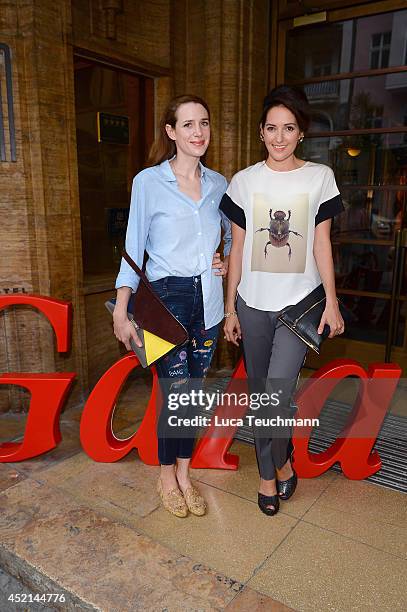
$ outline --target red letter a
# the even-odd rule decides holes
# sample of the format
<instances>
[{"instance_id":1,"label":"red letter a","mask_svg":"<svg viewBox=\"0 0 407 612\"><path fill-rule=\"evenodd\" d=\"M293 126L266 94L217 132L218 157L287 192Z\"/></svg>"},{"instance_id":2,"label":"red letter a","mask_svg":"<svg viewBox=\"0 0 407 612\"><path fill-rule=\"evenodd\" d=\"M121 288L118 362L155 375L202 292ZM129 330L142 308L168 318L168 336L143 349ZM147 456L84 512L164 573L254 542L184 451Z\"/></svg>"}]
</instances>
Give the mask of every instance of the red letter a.
<instances>
[{"instance_id":1,"label":"red letter a","mask_svg":"<svg viewBox=\"0 0 407 612\"><path fill-rule=\"evenodd\" d=\"M81 420L80 433L82 447L91 458L99 462L114 462L122 458L129 453L132 449L137 448L141 460L145 463L152 465L158 465L158 448L156 429L156 412L157 396L160 392L155 366L152 368L153 378L153 387L148 406L142 422L136 434L125 440L115 438L111 425L113 413L118 395L127 377L132 370L140 364L137 358L132 352L116 362L99 380L92 391L85 405Z\"/></svg>"},{"instance_id":2,"label":"red letter a","mask_svg":"<svg viewBox=\"0 0 407 612\"><path fill-rule=\"evenodd\" d=\"M313 378L309 380L299 392L296 399L298 410L295 418L317 418L330 393L340 380L348 376L358 376L360 380L360 391L347 423L339 438L325 451L316 454L308 452L308 445L311 427L295 427L293 433L294 457L296 470L300 477L316 477L330 468L334 463L339 462L344 475L351 479L363 479L377 472L381 466L381 461L377 452L372 450L401 373L401 368L395 364L371 364L366 372L360 364L353 360L338 359L321 368Z\"/></svg>"}]
</instances>

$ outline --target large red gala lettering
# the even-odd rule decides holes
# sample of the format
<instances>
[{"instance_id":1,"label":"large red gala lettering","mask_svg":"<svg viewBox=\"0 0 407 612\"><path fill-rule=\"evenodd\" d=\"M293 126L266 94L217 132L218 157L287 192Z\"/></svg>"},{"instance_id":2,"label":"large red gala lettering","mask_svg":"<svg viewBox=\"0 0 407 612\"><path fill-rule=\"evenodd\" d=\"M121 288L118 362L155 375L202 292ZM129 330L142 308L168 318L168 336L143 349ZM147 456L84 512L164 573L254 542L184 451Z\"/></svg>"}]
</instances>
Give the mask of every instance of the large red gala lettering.
<instances>
[{"instance_id":1,"label":"large red gala lettering","mask_svg":"<svg viewBox=\"0 0 407 612\"><path fill-rule=\"evenodd\" d=\"M358 376L360 381L360 390L345 427L331 447L320 453L309 453L308 446L311 428L296 426L293 431L294 461L298 476L312 478L328 470L334 463L339 462L344 474L350 479L363 479L381 468L380 456L372 449L401 374L401 368L395 364L371 364L367 372L357 361L346 359L338 359L326 365L313 375L296 394L297 418L317 418L330 394L339 381L348 376ZM92 391L85 405L81 420L80 434L82 446L87 454L97 462L116 462L136 448L142 461L151 465L158 465L156 426L156 407L161 395L156 369L152 368L153 379L152 390L144 418L137 432L127 439L118 439L112 431L112 418L118 396L130 372L140 365L137 357L131 353L120 359L105 372ZM32 393L23 442L0 444L0 462L22 461L42 454L56 447L60 441L59 415L74 377L74 373L11 373L0 375L0 384L20 385ZM212 423L196 446L191 465L196 468L238 469L239 456L228 453L237 429L234 425L224 428L221 436L217 427ZM63 352L69 350L71 325L71 303L40 296L13 294L0 297L0 309L19 304L29 305L38 309L48 318L56 334L58 351ZM236 368L225 392L247 391L247 378L242 358ZM225 417L243 418L247 409L246 405L224 406L219 404L214 411L220 421Z\"/></svg>"}]
</instances>

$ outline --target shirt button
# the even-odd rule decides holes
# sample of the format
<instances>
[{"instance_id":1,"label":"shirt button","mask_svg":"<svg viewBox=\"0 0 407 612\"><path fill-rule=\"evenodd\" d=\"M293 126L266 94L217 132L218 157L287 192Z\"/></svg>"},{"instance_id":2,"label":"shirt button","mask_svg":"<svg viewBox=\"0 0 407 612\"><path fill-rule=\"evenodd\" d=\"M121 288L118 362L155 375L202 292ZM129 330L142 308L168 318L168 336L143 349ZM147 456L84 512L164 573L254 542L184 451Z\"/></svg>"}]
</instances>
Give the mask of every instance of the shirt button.
<instances>
[{"instance_id":1,"label":"shirt button","mask_svg":"<svg viewBox=\"0 0 407 612\"><path fill-rule=\"evenodd\" d=\"M198 211L194 211L196 212L193 214L197 215L198 213Z\"/></svg>"},{"instance_id":2,"label":"shirt button","mask_svg":"<svg viewBox=\"0 0 407 612\"><path fill-rule=\"evenodd\" d=\"M203 253L200 254L202 258L204 255Z\"/></svg>"},{"instance_id":3,"label":"shirt button","mask_svg":"<svg viewBox=\"0 0 407 612\"><path fill-rule=\"evenodd\" d=\"M211 202L213 205L215 203L213 199Z\"/></svg>"},{"instance_id":4,"label":"shirt button","mask_svg":"<svg viewBox=\"0 0 407 612\"><path fill-rule=\"evenodd\" d=\"M199 237L201 234L202 236L202 232L198 232Z\"/></svg>"}]
</instances>

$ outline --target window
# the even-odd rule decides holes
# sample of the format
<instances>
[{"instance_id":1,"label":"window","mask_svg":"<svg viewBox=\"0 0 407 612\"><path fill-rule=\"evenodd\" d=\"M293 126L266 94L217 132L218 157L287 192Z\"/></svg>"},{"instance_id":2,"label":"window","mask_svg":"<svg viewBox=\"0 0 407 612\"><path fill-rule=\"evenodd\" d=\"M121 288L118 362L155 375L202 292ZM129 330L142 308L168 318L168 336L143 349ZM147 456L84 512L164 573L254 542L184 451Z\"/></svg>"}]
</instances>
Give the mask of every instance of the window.
<instances>
[{"instance_id":1,"label":"window","mask_svg":"<svg viewBox=\"0 0 407 612\"><path fill-rule=\"evenodd\" d=\"M366 127L371 128L381 128L383 125L383 106L376 106L372 105L366 118Z\"/></svg>"},{"instance_id":2,"label":"window","mask_svg":"<svg viewBox=\"0 0 407 612\"><path fill-rule=\"evenodd\" d=\"M371 38L370 59L370 69L383 68L387 68L389 65L390 43L391 41L391 32L386 32L384 33L379 33L373 34Z\"/></svg>"},{"instance_id":3,"label":"window","mask_svg":"<svg viewBox=\"0 0 407 612\"><path fill-rule=\"evenodd\" d=\"M326 76L331 75L331 63L317 63L315 62L313 66L313 76L315 77Z\"/></svg>"}]
</instances>

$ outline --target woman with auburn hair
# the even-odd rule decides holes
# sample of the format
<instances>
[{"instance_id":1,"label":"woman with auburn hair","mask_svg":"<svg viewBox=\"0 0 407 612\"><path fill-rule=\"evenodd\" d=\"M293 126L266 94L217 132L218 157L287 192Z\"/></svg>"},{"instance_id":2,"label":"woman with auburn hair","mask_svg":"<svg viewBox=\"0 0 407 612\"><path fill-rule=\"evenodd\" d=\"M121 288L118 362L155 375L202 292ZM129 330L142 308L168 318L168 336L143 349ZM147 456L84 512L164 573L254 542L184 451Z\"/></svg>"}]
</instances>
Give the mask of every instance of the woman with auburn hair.
<instances>
[{"instance_id":1,"label":"woman with auburn hair","mask_svg":"<svg viewBox=\"0 0 407 612\"><path fill-rule=\"evenodd\" d=\"M221 204L221 209L232 222L232 234L224 331L226 339L235 344L242 338L250 390L276 392L279 396L278 407L266 407L274 416L291 417L290 400L301 368L305 360L307 346L293 332L277 320L283 308L298 303L322 282L326 293L326 306L317 331L321 334L326 323L330 329L330 337L344 332L344 325L336 297L330 230L332 218L344 210L332 170L328 166L296 158L295 149L302 140L310 122L308 101L304 93L297 88L281 85L271 91L265 99L260 124L260 137L267 151L267 159L241 171L233 177ZM290 460L290 427L254 428L256 453L260 475L258 504L263 513L271 516L278 512L280 500L288 500L296 489L297 477Z\"/></svg>"},{"instance_id":2,"label":"woman with auburn hair","mask_svg":"<svg viewBox=\"0 0 407 612\"><path fill-rule=\"evenodd\" d=\"M145 250L148 255L146 274L154 290L166 306L188 331L189 341L169 353L157 362L156 366L164 399L158 422L158 452L161 469L157 488L165 508L175 516L185 517L189 511L198 516L205 514L206 503L190 479L189 466L194 444L194 432L190 429L187 434L174 433L169 423L168 394L187 392L191 385L199 386L207 372L216 346L219 326L224 314L222 280L227 272L227 263L231 240L229 220L219 211L219 204L227 186L226 179L218 173L205 167L200 160L205 154L210 141L210 112L205 100L193 95L184 95L175 98L169 103L161 119L158 136L150 152L149 167L137 174L133 182L129 219L126 238L126 250L141 269ZM131 337L141 347L141 342L127 316L127 306L131 293L137 290L139 278L123 259L116 283L117 299L113 316L115 336L130 350ZM221 222L225 231L224 262L216 251L221 239Z\"/></svg>"}]
</instances>

